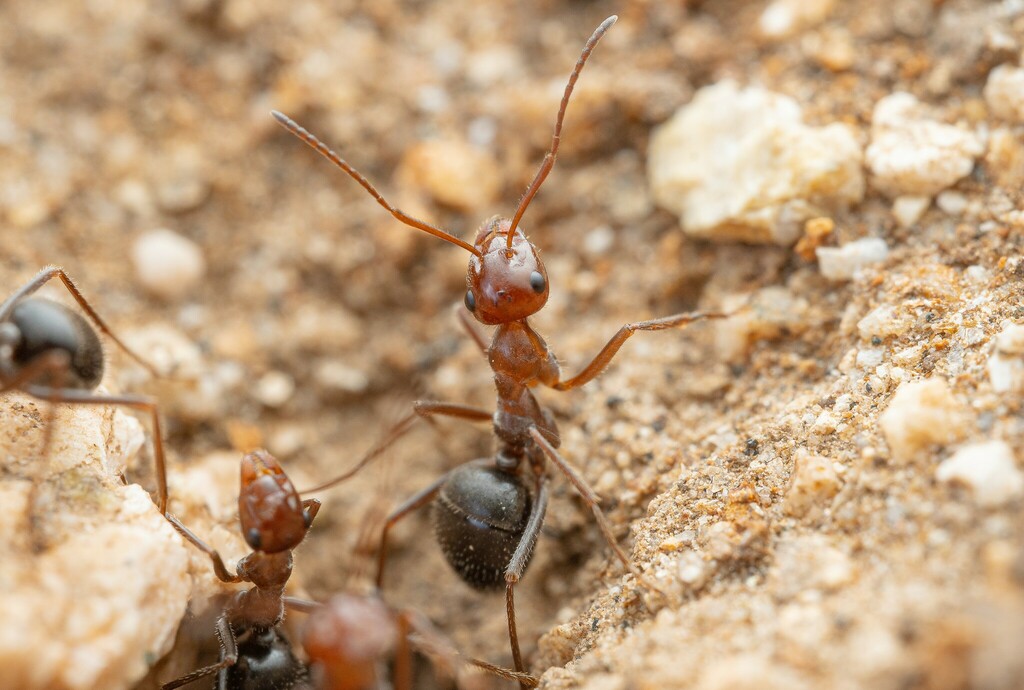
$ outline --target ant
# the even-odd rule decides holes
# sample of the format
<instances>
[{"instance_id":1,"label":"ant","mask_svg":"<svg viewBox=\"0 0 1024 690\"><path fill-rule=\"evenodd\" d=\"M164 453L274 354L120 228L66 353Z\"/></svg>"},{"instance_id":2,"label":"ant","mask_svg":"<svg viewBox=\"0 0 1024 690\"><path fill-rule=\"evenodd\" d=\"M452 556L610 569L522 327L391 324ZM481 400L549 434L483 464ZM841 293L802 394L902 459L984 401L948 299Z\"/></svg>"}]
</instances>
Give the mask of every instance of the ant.
<instances>
[{"instance_id":1,"label":"ant","mask_svg":"<svg viewBox=\"0 0 1024 690\"><path fill-rule=\"evenodd\" d=\"M161 377L153 366L124 344L105 323L64 270L51 266L45 268L0 304L0 393L15 389L51 403L50 416L44 439L44 456L48 455L51 442L54 411L52 404L62 402L77 404L118 405L150 413L153 429L152 440L156 467L157 503L160 511L166 516L168 499L165 458L157 400L144 395L95 393L104 373L104 351L95 330L81 315L60 303L34 296L35 292L52 279L58 278L96 326L129 356L157 378Z\"/></svg>"},{"instance_id":2,"label":"ant","mask_svg":"<svg viewBox=\"0 0 1024 690\"><path fill-rule=\"evenodd\" d=\"M526 570L542 525L549 497L547 460L562 472L590 508L603 535L619 560L649 589L658 590L624 554L598 504L598 496L559 453L560 437L553 415L539 404L530 389L540 384L563 392L577 388L598 377L633 333L681 327L700 320L726 318L728 313L696 312L625 324L578 375L564 380L557 359L542 337L529 326L528 319L545 305L549 292L548 276L538 252L520 226L520 220L555 164L565 112L576 82L594 47L618 18L611 15L591 34L567 82L557 115L550 148L511 219L496 216L481 224L473 245L437 227L411 217L389 203L364 176L304 128L278 111L272 114L283 127L346 172L398 220L470 252L464 310L457 313L461 324L490 362L497 390L497 408L494 412L458 404L430 401L415 402L415 413L425 417L440 415L475 422L491 421L500 446L495 456L466 463L448 472L400 505L389 517L382 532L377 582L382 583L387 535L391 527L409 513L432 502L435 534L449 563L468 585L480 589L505 589L510 644L516 672L524 670L515 623L514 588ZM489 345L465 311L486 326L498 326Z\"/></svg>"},{"instance_id":3,"label":"ant","mask_svg":"<svg viewBox=\"0 0 1024 690\"><path fill-rule=\"evenodd\" d=\"M241 462L241 486L238 505L242 535L253 551L237 563L235 575L228 570L219 554L173 516L166 517L184 538L210 557L217 578L226 583L252 582L252 588L235 593L216 622L216 631L221 647L220 660L161 686L163 690L171 690L217 673L217 690L289 690L314 687L368 690L377 686L377 663L396 647L395 687L401 690L411 689L411 652L407 641L412 632L426 639L428 647L443 658L457 658L451 647L423 620L407 611L395 612L375 596L337 595L324 605L282 594L292 572L292 551L304 540L322 504L315 498L302 499L276 459L264 449L246 453ZM305 648L316 665L318 681L314 684L306 664L296 657L280 627L286 608L313 615L305 628ZM356 471L382 452L409 429L417 416L410 414L394 425L380 442L356 466ZM536 680L527 674L516 674L482 662L470 662L500 676L536 685Z\"/></svg>"},{"instance_id":4,"label":"ant","mask_svg":"<svg viewBox=\"0 0 1024 690\"><path fill-rule=\"evenodd\" d=\"M278 627L284 618L286 598L283 593L292 570L292 552L305 538L320 508L320 501L314 498L302 500L277 460L265 450L256 450L245 455L241 462L241 487L238 500L239 516L243 537L253 551L238 561L234 575L229 571L218 553L172 515L166 517L183 537L210 557L216 576L224 583L250 582L254 587L237 592L229 601L215 624L221 649L220 661L160 686L165 690L181 687L201 678L217 674L217 690L256 690L260 688L307 688L308 670L303 662L296 658L287 639ZM302 602L296 599L295 608L302 608Z\"/></svg>"}]
</instances>

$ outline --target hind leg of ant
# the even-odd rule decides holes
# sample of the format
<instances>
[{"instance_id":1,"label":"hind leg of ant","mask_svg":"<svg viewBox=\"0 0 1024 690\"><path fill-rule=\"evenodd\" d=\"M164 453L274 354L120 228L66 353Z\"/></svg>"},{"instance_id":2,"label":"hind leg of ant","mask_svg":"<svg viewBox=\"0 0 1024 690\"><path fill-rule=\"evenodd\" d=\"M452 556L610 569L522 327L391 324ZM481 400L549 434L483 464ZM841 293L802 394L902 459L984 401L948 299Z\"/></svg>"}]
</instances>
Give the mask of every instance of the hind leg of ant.
<instances>
[{"instance_id":1,"label":"hind leg of ant","mask_svg":"<svg viewBox=\"0 0 1024 690\"><path fill-rule=\"evenodd\" d=\"M599 499L583 478L579 475L548 441L536 427L531 427L530 435L547 457L567 478L590 508L601 532L605 539L620 561L646 588L658 592L662 591L641 573L634 563L629 559L618 544L610 526L599 505Z\"/></svg>"},{"instance_id":2,"label":"hind leg of ant","mask_svg":"<svg viewBox=\"0 0 1024 690\"><path fill-rule=\"evenodd\" d=\"M475 320L470 315L463 305L460 304L455 307L455 315L464 330L475 343L483 354L487 355L489 348L486 336L478 327Z\"/></svg>"},{"instance_id":3,"label":"hind leg of ant","mask_svg":"<svg viewBox=\"0 0 1024 690\"><path fill-rule=\"evenodd\" d=\"M156 471L158 499L157 504L161 513L167 516L168 491L165 454L162 439L162 429L156 400L148 396L128 394L97 394L91 391L31 385L24 388L25 391L34 396L46 399L56 391L57 395L55 401L76 404L113 405L122 406L149 413L153 429L152 441Z\"/></svg>"},{"instance_id":4,"label":"hind leg of ant","mask_svg":"<svg viewBox=\"0 0 1024 690\"><path fill-rule=\"evenodd\" d=\"M445 473L427 487L410 497L390 514L387 518L382 529L377 556L377 572L375 582L377 589L382 589L386 561L387 539L390 529L398 522L412 512L426 505L433 500L447 479L450 473Z\"/></svg>"},{"instance_id":5,"label":"hind leg of ant","mask_svg":"<svg viewBox=\"0 0 1024 690\"><path fill-rule=\"evenodd\" d=\"M347 480L356 474L372 461L380 456L398 440L407 433L420 417L414 413L408 413L384 432L380 440L366 452L354 466L342 474L311 488L298 492L302 494L323 491Z\"/></svg>"},{"instance_id":6,"label":"hind leg of ant","mask_svg":"<svg viewBox=\"0 0 1024 690\"><path fill-rule=\"evenodd\" d=\"M207 544L173 515L167 515L166 518L180 535L198 549L206 554L210 557L215 573L220 580L226 583L235 583L243 581L239 575L230 573L218 552Z\"/></svg>"},{"instance_id":7,"label":"hind leg of ant","mask_svg":"<svg viewBox=\"0 0 1024 690\"><path fill-rule=\"evenodd\" d=\"M580 387L598 376L608 366L623 344L637 331L655 331L676 328L707 319L720 319L728 317L732 314L721 312L694 312L627 324L621 327L589 364L578 374L570 379L549 384L554 389L564 391Z\"/></svg>"},{"instance_id":8,"label":"hind leg of ant","mask_svg":"<svg viewBox=\"0 0 1024 690\"><path fill-rule=\"evenodd\" d=\"M515 671L520 674L525 672L519 644L517 631L513 589L516 583L520 580L531 557L541 530L546 512L549 497L546 477L538 473L535 489L536 499L533 505L521 538L511 558L504 574L506 585L506 610L510 643ZM520 687L524 689L530 686L520 679Z\"/></svg>"},{"instance_id":9,"label":"hind leg of ant","mask_svg":"<svg viewBox=\"0 0 1024 690\"><path fill-rule=\"evenodd\" d=\"M82 309L103 333L107 336L129 356L158 379L160 375L155 367L121 341L87 300L79 289L63 269L55 266L47 266L6 300L0 307L0 322L5 320L18 302L34 293L46 283L56 277L60 279L65 287Z\"/></svg>"},{"instance_id":10,"label":"hind leg of ant","mask_svg":"<svg viewBox=\"0 0 1024 690\"><path fill-rule=\"evenodd\" d=\"M216 632L221 648L220 662L197 670L162 685L160 690L171 690L181 687L201 678L215 674L237 663L237 642L226 613L217 618ZM223 687L226 678L218 678L218 688Z\"/></svg>"}]
</instances>

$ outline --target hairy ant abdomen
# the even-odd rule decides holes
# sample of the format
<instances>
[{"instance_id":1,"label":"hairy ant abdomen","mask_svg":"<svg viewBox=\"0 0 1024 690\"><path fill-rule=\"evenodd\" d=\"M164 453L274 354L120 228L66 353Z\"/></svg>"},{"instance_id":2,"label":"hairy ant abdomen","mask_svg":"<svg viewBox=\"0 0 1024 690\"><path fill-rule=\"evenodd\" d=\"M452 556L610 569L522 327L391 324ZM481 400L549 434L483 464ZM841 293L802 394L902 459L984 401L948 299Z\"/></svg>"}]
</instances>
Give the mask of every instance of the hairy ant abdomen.
<instances>
[{"instance_id":1,"label":"hairy ant abdomen","mask_svg":"<svg viewBox=\"0 0 1024 690\"><path fill-rule=\"evenodd\" d=\"M520 476L494 467L466 464L452 471L435 500L432 512L436 537L448 562L467 584L482 591L505 587L504 573L513 554L522 539L534 500Z\"/></svg>"},{"instance_id":2,"label":"hairy ant abdomen","mask_svg":"<svg viewBox=\"0 0 1024 690\"><path fill-rule=\"evenodd\" d=\"M312 688L306 665L293 654L289 641L276 627L267 629L251 629L238 637L238 655L237 662L227 669L226 686L227 690L299 690Z\"/></svg>"},{"instance_id":3,"label":"hairy ant abdomen","mask_svg":"<svg viewBox=\"0 0 1024 690\"><path fill-rule=\"evenodd\" d=\"M42 385L57 385L68 388L91 390L95 388L103 377L104 361L102 346L94 330L83 317L71 309L59 303L39 297L30 297L15 305L9 321L18 329L19 338L13 349L12 358L17 365L25 366L44 353L56 350L65 352L68 356L69 368L62 372L62 381L56 382L51 380L53 373L48 371L41 373L40 377L31 383Z\"/></svg>"}]
</instances>

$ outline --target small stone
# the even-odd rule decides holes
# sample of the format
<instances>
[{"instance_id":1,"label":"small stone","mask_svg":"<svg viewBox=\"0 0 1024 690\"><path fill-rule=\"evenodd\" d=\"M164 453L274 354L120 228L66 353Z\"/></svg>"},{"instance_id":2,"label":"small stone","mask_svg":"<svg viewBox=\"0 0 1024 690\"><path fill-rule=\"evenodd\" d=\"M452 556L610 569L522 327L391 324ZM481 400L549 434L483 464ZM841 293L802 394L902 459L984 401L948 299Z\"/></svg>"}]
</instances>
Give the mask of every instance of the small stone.
<instances>
[{"instance_id":1,"label":"small stone","mask_svg":"<svg viewBox=\"0 0 1024 690\"><path fill-rule=\"evenodd\" d=\"M884 360L885 351L880 348L862 348L857 351L856 360L857 367L863 369L873 369L881 364Z\"/></svg>"},{"instance_id":2,"label":"small stone","mask_svg":"<svg viewBox=\"0 0 1024 690\"><path fill-rule=\"evenodd\" d=\"M688 586L693 589L698 589L707 581L709 574L709 568L701 554L695 551L687 551L678 558L677 565L677 573L679 580Z\"/></svg>"},{"instance_id":3,"label":"small stone","mask_svg":"<svg viewBox=\"0 0 1024 690\"><path fill-rule=\"evenodd\" d=\"M908 228L916 224L921 218L927 210L931 203L931 198L924 196L912 196L902 195L893 200L893 214L900 226L904 228Z\"/></svg>"},{"instance_id":4,"label":"small stone","mask_svg":"<svg viewBox=\"0 0 1024 690\"><path fill-rule=\"evenodd\" d=\"M952 216L961 216L967 208L968 204L968 200L966 196L956 191L949 190L939 193L936 199L936 204L940 210Z\"/></svg>"},{"instance_id":5,"label":"small stone","mask_svg":"<svg viewBox=\"0 0 1024 690\"><path fill-rule=\"evenodd\" d=\"M879 420L882 431L888 443L894 460L898 462L908 462L919 452L933 445L943 445L951 443L963 435L965 424L965 415L962 407L952 394L945 380L936 377L928 379L903 383L897 390Z\"/></svg>"},{"instance_id":6,"label":"small stone","mask_svg":"<svg viewBox=\"0 0 1024 690\"><path fill-rule=\"evenodd\" d=\"M1024 123L1024 69L1004 64L996 67L989 74L984 90L984 96L990 110L999 118L1015 123Z\"/></svg>"},{"instance_id":7,"label":"small stone","mask_svg":"<svg viewBox=\"0 0 1024 690\"><path fill-rule=\"evenodd\" d=\"M1007 323L995 339L995 351L990 357L987 365L990 381L995 392L1000 393L1024 391L1024 325L1019 324Z\"/></svg>"},{"instance_id":8,"label":"small stone","mask_svg":"<svg viewBox=\"0 0 1024 690\"><path fill-rule=\"evenodd\" d=\"M758 24L761 34L768 39L779 40L788 38L825 20L835 7L835 0L774 0L764 11L761 15Z\"/></svg>"},{"instance_id":9,"label":"small stone","mask_svg":"<svg viewBox=\"0 0 1024 690\"><path fill-rule=\"evenodd\" d=\"M428 140L415 145L405 155L398 174L400 179L406 183L425 190L435 201L465 212L473 212L494 202L502 186L502 178L499 164L489 152L460 140Z\"/></svg>"},{"instance_id":10,"label":"small stone","mask_svg":"<svg viewBox=\"0 0 1024 690\"><path fill-rule=\"evenodd\" d=\"M1024 474L1016 466L1013 451L1006 442L998 440L987 442L964 445L957 450L954 455L940 464L936 472L936 478L941 482L962 484L970 488L977 504L983 507L999 507L1019 497L1024 494Z\"/></svg>"},{"instance_id":11,"label":"small stone","mask_svg":"<svg viewBox=\"0 0 1024 690\"><path fill-rule=\"evenodd\" d=\"M808 262L816 259L816 251L833 232L835 228L835 223L831 218L825 217L809 219L804 226L804 234L793 248L795 252Z\"/></svg>"},{"instance_id":12,"label":"small stone","mask_svg":"<svg viewBox=\"0 0 1024 690\"><path fill-rule=\"evenodd\" d=\"M839 248L825 247L819 247L816 251L820 271L824 277L834 281L844 281L852 279L857 272L871 265L884 261L888 255L888 246L882 238L865 238L846 244Z\"/></svg>"},{"instance_id":13,"label":"small stone","mask_svg":"<svg viewBox=\"0 0 1024 690\"><path fill-rule=\"evenodd\" d=\"M835 72L842 72L853 67L856 57L856 51L853 37L847 29L840 27L826 27L819 31L805 36L802 41L802 48L805 54L826 69Z\"/></svg>"},{"instance_id":14,"label":"small stone","mask_svg":"<svg viewBox=\"0 0 1024 690\"><path fill-rule=\"evenodd\" d=\"M785 510L787 514L798 517L820 518L828 506L831 498L837 494L841 485L840 479L834 468L831 460L820 456L810 455L801 450L794 460L794 473L791 484L785 496Z\"/></svg>"},{"instance_id":15,"label":"small stone","mask_svg":"<svg viewBox=\"0 0 1024 690\"><path fill-rule=\"evenodd\" d=\"M318 384L325 389L348 394L363 393L369 386L370 380L366 373L358 369L352 367L340 360L330 359L321 362L316 366L315 377Z\"/></svg>"},{"instance_id":16,"label":"small stone","mask_svg":"<svg viewBox=\"0 0 1024 690\"><path fill-rule=\"evenodd\" d=\"M989 140L989 148L984 161L1001 187L1015 189L1024 185L1024 142L1019 135L1009 128L998 128L992 131Z\"/></svg>"},{"instance_id":17,"label":"small stone","mask_svg":"<svg viewBox=\"0 0 1024 690\"><path fill-rule=\"evenodd\" d=\"M785 333L792 335L802 333L808 326L805 317L808 306L806 299L796 297L788 289L778 286L770 286L759 291L751 298L743 297L724 305L726 311L737 308L749 300L747 307L730 318L716 322L716 340L720 354L726 361L734 361L743 357L754 343L760 340L769 340L780 337Z\"/></svg>"},{"instance_id":18,"label":"small stone","mask_svg":"<svg viewBox=\"0 0 1024 690\"><path fill-rule=\"evenodd\" d=\"M985 147L973 133L955 126L947 125L929 117L921 103L911 93L899 92L881 99L876 105L873 113L872 138L866 153L867 164L873 176L872 184L891 198L903 195L932 196L952 185L972 172L975 159L983 153Z\"/></svg>"},{"instance_id":19,"label":"small stone","mask_svg":"<svg viewBox=\"0 0 1024 690\"><path fill-rule=\"evenodd\" d=\"M170 301L180 299L195 288L205 275L206 265L202 250L195 242L179 234L167 229L158 229L146 233L136 239L132 249L132 256L137 280L144 288L157 297Z\"/></svg>"},{"instance_id":20,"label":"small stone","mask_svg":"<svg viewBox=\"0 0 1024 690\"><path fill-rule=\"evenodd\" d=\"M896 308L890 305L881 305L864 316L857 324L858 332L863 339L870 340L877 337L882 338L888 338L902 335L910 326L910 321L906 314L898 312Z\"/></svg>"},{"instance_id":21,"label":"small stone","mask_svg":"<svg viewBox=\"0 0 1024 690\"><path fill-rule=\"evenodd\" d=\"M679 216L684 232L695 237L790 245L800 237L804 222L861 201L864 191L861 148L852 129L839 123L820 128L805 126L799 104L789 97L758 88L740 89L733 81L726 81L701 89L692 100L652 134L649 150L648 176L656 203Z\"/></svg>"},{"instance_id":22,"label":"small stone","mask_svg":"<svg viewBox=\"0 0 1024 690\"><path fill-rule=\"evenodd\" d=\"M279 407L288 401L295 391L295 381L290 375L280 371L270 371L261 377L256 386L256 395L260 402L269 407L275 408Z\"/></svg>"}]
</instances>

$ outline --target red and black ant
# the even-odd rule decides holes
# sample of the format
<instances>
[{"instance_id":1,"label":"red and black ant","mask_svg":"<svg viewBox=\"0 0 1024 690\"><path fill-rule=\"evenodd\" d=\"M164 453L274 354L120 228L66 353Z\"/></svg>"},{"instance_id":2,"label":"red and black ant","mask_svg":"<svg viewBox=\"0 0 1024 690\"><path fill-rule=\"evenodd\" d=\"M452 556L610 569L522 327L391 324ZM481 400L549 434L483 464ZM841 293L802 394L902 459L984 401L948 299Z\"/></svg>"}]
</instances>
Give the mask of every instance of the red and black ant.
<instances>
[{"instance_id":1,"label":"red and black ant","mask_svg":"<svg viewBox=\"0 0 1024 690\"><path fill-rule=\"evenodd\" d=\"M518 224L556 162L564 116L573 88L595 45L618 18L611 16L589 37L566 85L556 119L551 146L511 219L495 217L482 223L472 245L435 226L409 216L386 201L368 180L308 131L278 111L272 114L284 127L350 175L399 221L470 251L465 308L482 324L497 327L490 344L460 309L460 322L491 363L497 390L497 410L492 412L463 405L429 401L416 402L415 409L422 416L444 415L470 421L491 421L500 445L495 456L466 463L449 472L399 506L388 519L382 534L377 583L382 583L387 531L409 512L433 502L435 533L448 562L470 586L482 589L505 588L510 643L516 671L524 670L515 625L513 590L528 566L542 525L548 501L548 460L567 477L593 512L599 528L617 557L641 582L654 589L618 545L591 487L559 454L560 437L553 416L538 403L530 389L539 384L564 392L581 386L600 375L628 338L638 331L653 331L680 327L702 319L727 317L725 313L695 312L624 325L580 373L564 381L555 355L526 319L544 307L549 293L548 277L538 252Z\"/></svg>"},{"instance_id":2,"label":"red and black ant","mask_svg":"<svg viewBox=\"0 0 1024 690\"><path fill-rule=\"evenodd\" d=\"M156 377L160 376L154 367L128 347L113 333L63 269L51 266L42 270L0 305L0 393L15 389L51 403L63 403L124 406L149 413L153 427L152 439L156 469L158 507L166 516L168 498L165 457L157 401L146 395L95 393L104 373L104 353L96 332L85 318L62 304L32 295L48 281L58 278L96 326L134 360ZM52 434L53 408L45 433L44 455L48 455Z\"/></svg>"},{"instance_id":3,"label":"red and black ant","mask_svg":"<svg viewBox=\"0 0 1024 690\"><path fill-rule=\"evenodd\" d=\"M263 449L245 455L241 462L241 487L238 500L239 516L243 537L253 551L238 561L234 575L229 571L217 551L209 546L172 515L167 518L183 537L210 557L216 576L225 583L250 582L254 587L235 593L216 622L216 631L221 648L219 661L162 685L162 690L177 688L204 677L217 674L217 689L222 690L255 690L259 688L307 688L308 668L293 654L290 644L280 629L285 607L284 589L292 570L292 552L305 538L320 507L318 499L302 500L275 458Z\"/></svg>"}]
</instances>

